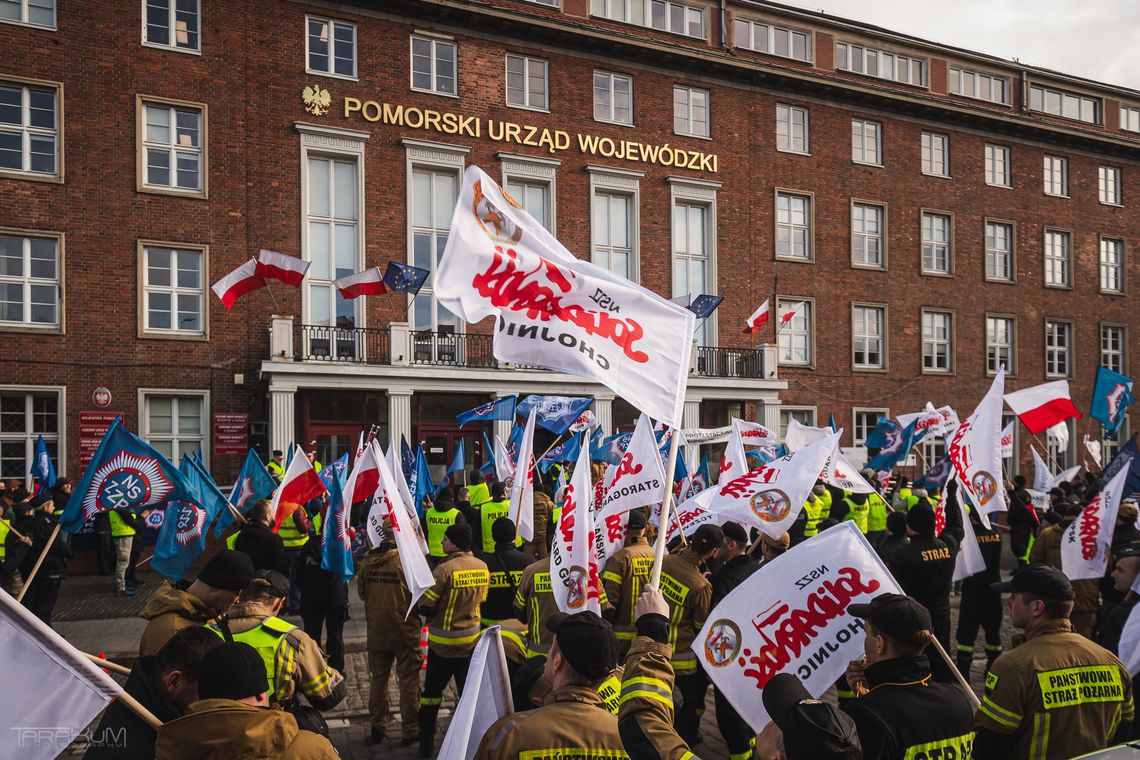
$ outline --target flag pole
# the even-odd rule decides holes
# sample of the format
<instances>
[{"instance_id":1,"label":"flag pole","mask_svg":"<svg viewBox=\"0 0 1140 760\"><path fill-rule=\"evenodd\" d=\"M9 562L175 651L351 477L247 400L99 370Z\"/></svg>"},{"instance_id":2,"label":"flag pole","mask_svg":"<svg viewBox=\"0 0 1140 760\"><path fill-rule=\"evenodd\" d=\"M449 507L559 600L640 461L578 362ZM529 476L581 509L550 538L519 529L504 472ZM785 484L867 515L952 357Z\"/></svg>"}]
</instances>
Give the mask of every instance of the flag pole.
<instances>
[{"instance_id":1,"label":"flag pole","mask_svg":"<svg viewBox=\"0 0 1140 760\"><path fill-rule=\"evenodd\" d=\"M20 603L29 589L32 582L54 541L57 537L62 526L57 521L51 534L39 556L28 578L23 579L23 586L19 594L15 600Z\"/></svg>"},{"instance_id":2,"label":"flag pole","mask_svg":"<svg viewBox=\"0 0 1140 760\"><path fill-rule=\"evenodd\" d=\"M943 646L936 636L931 635L931 643L949 668L961 688L972 705L972 709L976 711L980 705L978 698L956 665L951 659Z\"/></svg>"},{"instance_id":3,"label":"flag pole","mask_svg":"<svg viewBox=\"0 0 1140 760\"><path fill-rule=\"evenodd\" d=\"M269 284L268 280L265 280L265 285L266 289L270 294L274 304L274 309L278 311L280 310L279 305L275 297Z\"/></svg>"},{"instance_id":4,"label":"flag pole","mask_svg":"<svg viewBox=\"0 0 1140 760\"><path fill-rule=\"evenodd\" d=\"M0 524L4 525L8 528L9 532L16 536L17 539L23 541L29 541L29 539L14 528L10 522L1 518L0 519Z\"/></svg>"},{"instance_id":5,"label":"flag pole","mask_svg":"<svg viewBox=\"0 0 1140 760\"><path fill-rule=\"evenodd\" d=\"M86 652L81 653L93 663L105 669L113 671L122 675L129 676L131 673L131 669Z\"/></svg>"},{"instance_id":6,"label":"flag pole","mask_svg":"<svg viewBox=\"0 0 1140 760\"><path fill-rule=\"evenodd\" d=\"M675 428L671 439L662 498L663 514L665 509L673 510L672 497L672 483L675 472L679 447L680 431ZM655 547L654 562L652 569L650 582L655 588L659 587L666 542L666 536L668 532L663 526L658 535Z\"/></svg>"}]
</instances>

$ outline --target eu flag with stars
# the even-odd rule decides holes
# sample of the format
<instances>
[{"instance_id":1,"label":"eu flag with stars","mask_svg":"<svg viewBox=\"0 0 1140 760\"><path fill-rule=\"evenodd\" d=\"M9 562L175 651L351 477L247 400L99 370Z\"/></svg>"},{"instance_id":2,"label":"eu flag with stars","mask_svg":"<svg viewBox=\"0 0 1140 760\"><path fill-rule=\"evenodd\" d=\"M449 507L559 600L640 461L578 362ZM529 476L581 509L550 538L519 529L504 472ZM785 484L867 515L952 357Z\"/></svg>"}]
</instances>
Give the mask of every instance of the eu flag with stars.
<instances>
[{"instance_id":1,"label":"eu flag with stars","mask_svg":"<svg viewBox=\"0 0 1140 760\"><path fill-rule=\"evenodd\" d=\"M429 273L429 270L389 261L383 279L384 283L393 291L406 292L416 295L423 285Z\"/></svg>"},{"instance_id":2,"label":"eu flag with stars","mask_svg":"<svg viewBox=\"0 0 1140 760\"><path fill-rule=\"evenodd\" d=\"M719 306L723 301L725 297L716 295L704 294L700 294L686 307L699 319L705 319L711 315Z\"/></svg>"}]
</instances>

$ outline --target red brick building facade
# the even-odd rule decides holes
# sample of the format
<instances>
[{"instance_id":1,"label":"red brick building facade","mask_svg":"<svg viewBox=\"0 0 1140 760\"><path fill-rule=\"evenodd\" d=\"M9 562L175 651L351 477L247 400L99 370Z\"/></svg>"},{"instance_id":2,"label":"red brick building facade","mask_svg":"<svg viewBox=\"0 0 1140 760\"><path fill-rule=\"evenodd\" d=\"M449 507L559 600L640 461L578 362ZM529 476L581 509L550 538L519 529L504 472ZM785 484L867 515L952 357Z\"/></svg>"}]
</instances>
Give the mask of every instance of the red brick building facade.
<instances>
[{"instance_id":1,"label":"red brick building facade","mask_svg":"<svg viewBox=\"0 0 1140 760\"><path fill-rule=\"evenodd\" d=\"M844 446L858 446L876 417L917 411L928 401L970 413L1000 360L1010 365L1009 390L1067 377L1078 405L1086 409L1096 367L1105 362L1127 374L1136 332L1130 300L1140 187L1140 94L773 3L687 0L409 0L342 2L159 0L137 3L19 0L0 16L0 325L10 357L0 372L0 470L5 477L25 474L35 436L44 434L66 472L75 473L99 411L123 413L127 425L173 456L200 447L220 480L237 472L243 429L262 450L316 439L324 456L350 448L361 428L428 441L432 464L443 465L462 437L477 462L482 437L454 425L454 414L500 393L591 393L608 429L632 424L633 409L603 388L555 373L499 367L491 355L489 324L465 326L432 305L430 283L413 303L399 294L338 302L330 280L389 260L431 267L442 249L462 167L474 163L498 178L575 253L618 269L665 296L712 293L726 297L694 349L686 426L716 426L735 413L784 427L789 420L845 426ZM274 284L225 309L208 287L264 247L314 262L301 290ZM783 333L742 334L744 320L766 298L808 305ZM1083 418L1059 458L1079 463L1082 435L1100 438L1099 424ZM109 390L109 406L96 406L95 389Z\"/></svg>"}]
</instances>

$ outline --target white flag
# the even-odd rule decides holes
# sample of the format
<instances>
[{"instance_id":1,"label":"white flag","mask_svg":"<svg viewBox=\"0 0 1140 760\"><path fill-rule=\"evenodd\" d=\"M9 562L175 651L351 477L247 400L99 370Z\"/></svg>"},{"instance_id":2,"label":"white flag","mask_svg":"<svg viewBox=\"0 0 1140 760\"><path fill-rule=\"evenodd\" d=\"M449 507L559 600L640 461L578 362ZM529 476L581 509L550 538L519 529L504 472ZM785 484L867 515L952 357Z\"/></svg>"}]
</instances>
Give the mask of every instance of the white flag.
<instances>
[{"instance_id":1,"label":"white flag","mask_svg":"<svg viewBox=\"0 0 1140 760\"><path fill-rule=\"evenodd\" d=\"M896 420L901 427L906 428L913 421L917 421L915 427L915 439L926 436L935 437L941 435L944 429L945 419L942 413L933 406L931 402L927 402L926 406L922 412L897 415Z\"/></svg>"},{"instance_id":2,"label":"white flag","mask_svg":"<svg viewBox=\"0 0 1140 760\"><path fill-rule=\"evenodd\" d=\"M1086 433L1083 438L1083 443L1086 449L1098 468L1103 468L1102 459L1102 446L1101 442L1090 438Z\"/></svg>"},{"instance_id":3,"label":"white flag","mask_svg":"<svg viewBox=\"0 0 1140 760\"><path fill-rule=\"evenodd\" d=\"M605 385L655 419L677 429L681 424L695 321L694 313L608 270L574 256L513 201L507 198L492 178L474 165L466 169L443 257L434 274L434 293L440 304L472 324L495 315L494 356L503 361L540 366L589 378Z\"/></svg>"},{"instance_id":4,"label":"white flag","mask_svg":"<svg viewBox=\"0 0 1140 760\"><path fill-rule=\"evenodd\" d=\"M931 430L929 435L936 436L941 436L947 439L951 438L959 426L960 422L956 411L948 405L937 408L937 411L943 416L943 423L940 430Z\"/></svg>"},{"instance_id":5,"label":"white flag","mask_svg":"<svg viewBox=\"0 0 1140 760\"><path fill-rule=\"evenodd\" d=\"M496 720L514 711L511 687L499 624L488 628L481 634L472 653L467 672L466 685L454 709L449 727L443 741L438 757L459 760L472 760L484 734Z\"/></svg>"},{"instance_id":6,"label":"white flag","mask_svg":"<svg viewBox=\"0 0 1140 760\"><path fill-rule=\"evenodd\" d=\"M594 544L596 559L600 568L604 568L606 561L624 546L626 528L628 524L630 510L604 517L599 517L600 509L604 492L604 482L600 480L593 485L593 496L592 503L595 540Z\"/></svg>"},{"instance_id":7,"label":"white flag","mask_svg":"<svg viewBox=\"0 0 1140 760\"><path fill-rule=\"evenodd\" d=\"M426 559L426 549L421 548L416 539L418 533L411 528L419 522L408 517L406 509L399 504L402 500L396 480L387 460L381 457L379 461L379 483L368 513L366 528L371 543L374 547L382 541L384 534L382 523L385 516L389 519L392 535L397 546L402 571L411 596L410 613L423 593L434 586L435 581Z\"/></svg>"},{"instance_id":8,"label":"white flag","mask_svg":"<svg viewBox=\"0 0 1140 760\"><path fill-rule=\"evenodd\" d=\"M990 389L967 420L959 425L948 443L947 449L961 490L978 509L979 516L989 528L988 513L1006 510L1004 486L1001 477L1002 470L1000 442L1001 420L1005 372L1003 366L994 379Z\"/></svg>"},{"instance_id":9,"label":"white flag","mask_svg":"<svg viewBox=\"0 0 1140 760\"><path fill-rule=\"evenodd\" d=\"M1118 646L1119 656L1125 666L1134 679L1140 676L1140 604L1136 604L1132 609L1122 631ZM1134 593L1140 593L1134 586Z\"/></svg>"},{"instance_id":10,"label":"white flag","mask_svg":"<svg viewBox=\"0 0 1140 760\"><path fill-rule=\"evenodd\" d=\"M511 485L509 497L510 515L516 526L517 533L525 541L532 541L534 534L533 481L534 461L533 444L537 407L532 407L520 443L519 453L514 468L514 479Z\"/></svg>"},{"instance_id":11,"label":"white flag","mask_svg":"<svg viewBox=\"0 0 1140 760\"><path fill-rule=\"evenodd\" d=\"M778 438L777 434L760 423L737 418L733 418L731 424L734 432L739 438L742 445L749 446L773 446L778 444Z\"/></svg>"},{"instance_id":12,"label":"white flag","mask_svg":"<svg viewBox=\"0 0 1140 760\"><path fill-rule=\"evenodd\" d=\"M756 733L762 730L770 720L760 694L771 678L782 671L796 674L813 697L821 696L845 671L849 662L863 654L863 621L848 614L851 603L868 603L881 593L904 593L853 522L848 521L822 532L762 566L715 607L692 645L706 673Z\"/></svg>"},{"instance_id":13,"label":"white flag","mask_svg":"<svg viewBox=\"0 0 1140 760\"><path fill-rule=\"evenodd\" d=\"M717 483L727 482L744 474L749 470L741 438L739 428L733 425L719 470Z\"/></svg>"},{"instance_id":14,"label":"white flag","mask_svg":"<svg viewBox=\"0 0 1140 760\"><path fill-rule=\"evenodd\" d=\"M407 525L414 533L422 549L423 554L428 554L429 548L414 506L414 502L398 453L400 449L398 443L392 439L387 454L388 471L393 483L398 490L399 497L399 503L403 506L408 517ZM373 438L372 444L375 448L374 454L377 460L384 458L377 439Z\"/></svg>"},{"instance_id":15,"label":"white flag","mask_svg":"<svg viewBox=\"0 0 1140 760\"><path fill-rule=\"evenodd\" d=\"M1064 420L1046 429L1047 438L1052 438L1057 441L1059 450L1064 451L1068 450L1069 438L1069 431L1068 426Z\"/></svg>"},{"instance_id":16,"label":"white flag","mask_svg":"<svg viewBox=\"0 0 1140 760\"><path fill-rule=\"evenodd\" d=\"M600 614L600 584L598 564L595 551L591 502L593 494L590 481L589 441L587 433L565 494L562 512L556 528L550 556L551 589L559 610L572 614L587 610Z\"/></svg>"},{"instance_id":17,"label":"white flag","mask_svg":"<svg viewBox=\"0 0 1140 760\"><path fill-rule=\"evenodd\" d=\"M1054 477L1047 463L1042 459L1033 446L1030 446L1031 452L1035 467L1034 482L1034 490L1042 492L1048 492L1052 487Z\"/></svg>"},{"instance_id":18,"label":"white flag","mask_svg":"<svg viewBox=\"0 0 1140 760\"><path fill-rule=\"evenodd\" d=\"M1001 458L1013 457L1013 445L1015 421L1012 421L1002 429L1000 438Z\"/></svg>"},{"instance_id":19,"label":"white flag","mask_svg":"<svg viewBox=\"0 0 1140 760\"><path fill-rule=\"evenodd\" d=\"M60 755L123 690L64 638L33 615L5 591L0 590L0 659L3 663L3 681L9 697L0 701L0 757L28 760L50 760Z\"/></svg>"},{"instance_id":20,"label":"white flag","mask_svg":"<svg viewBox=\"0 0 1140 760\"><path fill-rule=\"evenodd\" d=\"M496 478L501 482L505 484L508 488L513 486L514 472L514 463L510 456L509 451L500 438L496 435L495 440L495 446L494 463L496 471Z\"/></svg>"},{"instance_id":21,"label":"white flag","mask_svg":"<svg viewBox=\"0 0 1140 760\"><path fill-rule=\"evenodd\" d=\"M821 473L820 477L825 483L841 489L850 493L878 493L877 489L864 478L860 473L846 458L842 453L839 443L843 431L841 427L836 433L837 435L835 445L826 462Z\"/></svg>"},{"instance_id":22,"label":"white flag","mask_svg":"<svg viewBox=\"0 0 1140 760\"><path fill-rule=\"evenodd\" d=\"M1124 485L1130 470L1130 459L1081 512L1066 530L1061 542L1061 553L1062 571L1072 581L1086 579L1099 579L1105 576L1108 555Z\"/></svg>"},{"instance_id":23,"label":"white flag","mask_svg":"<svg viewBox=\"0 0 1140 760\"><path fill-rule=\"evenodd\" d=\"M1053 487L1056 487L1063 483L1072 481L1078 474L1081 469L1081 465L1076 465L1060 472L1053 480Z\"/></svg>"},{"instance_id":24,"label":"white flag","mask_svg":"<svg viewBox=\"0 0 1140 760\"><path fill-rule=\"evenodd\" d=\"M958 502L964 530L964 536L961 542L955 560L955 566L953 580L958 581L986 570L985 560L963 500L959 498ZM946 504L946 498L944 494L941 500L942 504Z\"/></svg>"},{"instance_id":25,"label":"white flag","mask_svg":"<svg viewBox=\"0 0 1140 760\"><path fill-rule=\"evenodd\" d=\"M617 465L608 465L604 479L605 485L599 517L601 519L660 501L665 481L665 475L658 446L650 422L646 415L642 414L639 418L628 445Z\"/></svg>"},{"instance_id":26,"label":"white flag","mask_svg":"<svg viewBox=\"0 0 1140 760\"><path fill-rule=\"evenodd\" d=\"M823 428L804 425L792 418L789 422L784 442L790 452L795 452L832 434L831 428Z\"/></svg>"}]
</instances>

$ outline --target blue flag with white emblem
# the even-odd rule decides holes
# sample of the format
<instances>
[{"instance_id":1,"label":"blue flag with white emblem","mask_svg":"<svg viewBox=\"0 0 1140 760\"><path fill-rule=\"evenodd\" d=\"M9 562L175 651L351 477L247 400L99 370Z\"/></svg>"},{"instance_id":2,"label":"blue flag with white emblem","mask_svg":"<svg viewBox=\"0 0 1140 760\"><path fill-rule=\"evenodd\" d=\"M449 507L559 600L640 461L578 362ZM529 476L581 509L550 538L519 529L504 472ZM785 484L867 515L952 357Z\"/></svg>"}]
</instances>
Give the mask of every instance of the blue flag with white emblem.
<instances>
[{"instance_id":1,"label":"blue flag with white emblem","mask_svg":"<svg viewBox=\"0 0 1140 760\"><path fill-rule=\"evenodd\" d=\"M415 453L410 447L405 437L401 434L400 448L401 456L401 466L403 470L405 478L409 480L413 477L413 472L415 465Z\"/></svg>"},{"instance_id":2,"label":"blue flag with white emblem","mask_svg":"<svg viewBox=\"0 0 1140 760\"><path fill-rule=\"evenodd\" d=\"M583 433L579 432L551 449L538 463L539 470L545 474L558 462L577 461L580 452Z\"/></svg>"},{"instance_id":3,"label":"blue flag with white emblem","mask_svg":"<svg viewBox=\"0 0 1140 760\"><path fill-rule=\"evenodd\" d=\"M38 494L41 489L54 487L56 483L56 471L42 434L37 439L34 451L33 460L30 472L34 485L34 493Z\"/></svg>"},{"instance_id":4,"label":"blue flag with white emblem","mask_svg":"<svg viewBox=\"0 0 1140 760\"><path fill-rule=\"evenodd\" d=\"M868 437L867 442L868 449L876 447L872 440L881 443L878 454L867 462L866 466L876 471L890 471L908 456L916 440L916 432L917 418L904 428L881 417L879 424ZM889 423L886 427L883 423Z\"/></svg>"},{"instance_id":5,"label":"blue flag with white emblem","mask_svg":"<svg viewBox=\"0 0 1140 760\"><path fill-rule=\"evenodd\" d=\"M529 395L517 404L516 415L525 418L529 417L532 408L536 409L536 424L558 436L563 435L593 401L593 397L576 397Z\"/></svg>"},{"instance_id":6,"label":"blue flag with white emblem","mask_svg":"<svg viewBox=\"0 0 1140 760\"><path fill-rule=\"evenodd\" d=\"M424 283L429 273L429 270L389 261L383 279L384 283L393 291L406 292L416 295Z\"/></svg>"},{"instance_id":7,"label":"blue flag with white emblem","mask_svg":"<svg viewBox=\"0 0 1140 760\"><path fill-rule=\"evenodd\" d=\"M165 508L162 525L159 531L151 564L155 570L174 583L185 576L205 549L208 528L221 511L228 511L227 500L199 460L191 455L186 455L181 460L179 469L190 488L190 499L171 499Z\"/></svg>"},{"instance_id":8,"label":"blue flag with white emblem","mask_svg":"<svg viewBox=\"0 0 1140 760\"><path fill-rule=\"evenodd\" d=\"M618 464L632 437L632 430L604 438L600 438L591 445L591 459L609 464Z\"/></svg>"},{"instance_id":9,"label":"blue flag with white emblem","mask_svg":"<svg viewBox=\"0 0 1140 760\"><path fill-rule=\"evenodd\" d=\"M455 417L461 428L470 422L477 422L503 420L513 420L516 414L517 400L515 396L505 396L461 413Z\"/></svg>"},{"instance_id":10,"label":"blue flag with white emblem","mask_svg":"<svg viewBox=\"0 0 1140 760\"><path fill-rule=\"evenodd\" d=\"M1091 403L1090 416L1102 422L1106 437L1113 438L1125 418L1128 407L1136 401L1133 392L1133 380L1106 367L1100 366L1097 372Z\"/></svg>"},{"instance_id":11,"label":"blue flag with white emblem","mask_svg":"<svg viewBox=\"0 0 1140 760\"><path fill-rule=\"evenodd\" d=\"M351 505L346 503L343 495L346 484L347 474L346 470L334 470L325 482L329 492L328 508L321 530L321 568L337 575L342 582L347 583L355 576L355 568L352 549L353 532L349 525L350 509ZM334 468L328 467L321 472L323 481L325 473Z\"/></svg>"},{"instance_id":12,"label":"blue flag with white emblem","mask_svg":"<svg viewBox=\"0 0 1140 760\"><path fill-rule=\"evenodd\" d=\"M349 462L349 455L346 451L337 459L333 463L324 466L318 476L327 489L334 480L338 478L346 481Z\"/></svg>"},{"instance_id":13,"label":"blue flag with white emblem","mask_svg":"<svg viewBox=\"0 0 1140 760\"><path fill-rule=\"evenodd\" d=\"M484 476L491 476L496 472L495 467L495 454L494 447L492 446L485 431L483 434L484 448L484 462L479 468Z\"/></svg>"},{"instance_id":14,"label":"blue flag with white emblem","mask_svg":"<svg viewBox=\"0 0 1140 760\"><path fill-rule=\"evenodd\" d=\"M275 479L270 475L252 447L248 453L244 464L229 495L230 502L243 517L258 500L269 498L277 486ZM220 512L214 531L214 537L220 537L233 524L234 518L229 509Z\"/></svg>"},{"instance_id":15,"label":"blue flag with white emblem","mask_svg":"<svg viewBox=\"0 0 1140 760\"><path fill-rule=\"evenodd\" d=\"M949 455L944 455L920 477L914 480L913 486L924 488L928 490L935 489L941 489L945 486L953 469Z\"/></svg>"},{"instance_id":16,"label":"blue flag with white emblem","mask_svg":"<svg viewBox=\"0 0 1140 760\"><path fill-rule=\"evenodd\" d=\"M435 488L424 453L422 444L416 448L411 476L408 483L417 515L422 518L424 513L423 499L434 494Z\"/></svg>"}]
</instances>

